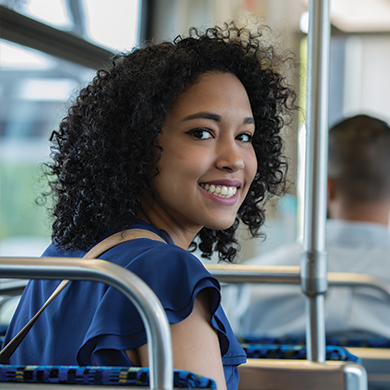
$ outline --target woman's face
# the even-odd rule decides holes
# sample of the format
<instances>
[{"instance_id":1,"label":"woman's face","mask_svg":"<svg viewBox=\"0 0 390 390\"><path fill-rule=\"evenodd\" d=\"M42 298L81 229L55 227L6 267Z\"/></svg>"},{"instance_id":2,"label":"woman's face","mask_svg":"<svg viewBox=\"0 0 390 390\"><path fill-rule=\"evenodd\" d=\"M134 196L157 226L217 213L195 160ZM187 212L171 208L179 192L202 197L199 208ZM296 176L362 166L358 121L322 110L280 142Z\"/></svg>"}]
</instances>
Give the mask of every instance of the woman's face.
<instances>
[{"instance_id":1,"label":"woman's face","mask_svg":"<svg viewBox=\"0 0 390 390\"><path fill-rule=\"evenodd\" d=\"M191 231L195 234L203 227L220 230L229 228L234 222L237 212L247 193L257 169L257 160L251 141L255 129L252 111L245 88L235 75L211 72L202 75L199 80L180 96L178 101L168 115L158 142L162 149L162 155L157 164L158 174L152 178L151 185L155 198L152 207L166 223L175 225L181 229Z\"/></svg>"}]
</instances>

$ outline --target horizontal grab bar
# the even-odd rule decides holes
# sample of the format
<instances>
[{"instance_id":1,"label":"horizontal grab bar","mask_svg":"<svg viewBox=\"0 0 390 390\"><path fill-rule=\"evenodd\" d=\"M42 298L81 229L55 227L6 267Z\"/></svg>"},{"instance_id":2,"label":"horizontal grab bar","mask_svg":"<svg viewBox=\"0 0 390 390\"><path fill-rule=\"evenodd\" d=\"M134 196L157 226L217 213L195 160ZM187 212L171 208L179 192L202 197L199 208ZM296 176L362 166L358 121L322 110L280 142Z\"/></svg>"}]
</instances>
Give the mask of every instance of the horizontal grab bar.
<instances>
[{"instance_id":1,"label":"horizontal grab bar","mask_svg":"<svg viewBox=\"0 0 390 390\"><path fill-rule=\"evenodd\" d=\"M294 284L299 284L301 279L300 276L300 266L260 266L236 264L227 265L223 265L206 265L207 270L221 282L236 283L257 283Z\"/></svg>"},{"instance_id":2,"label":"horizontal grab bar","mask_svg":"<svg viewBox=\"0 0 390 390\"><path fill-rule=\"evenodd\" d=\"M150 384L152 389L173 389L173 361L170 328L165 312L158 299L149 286L136 275L120 266L103 260L94 260L90 259L49 257L43 258L0 257L0 277L7 278L50 279L85 280L91 280L108 284L116 288L132 301L139 311L144 323L147 335L148 345L150 377Z\"/></svg>"},{"instance_id":3,"label":"horizontal grab bar","mask_svg":"<svg viewBox=\"0 0 390 390\"><path fill-rule=\"evenodd\" d=\"M207 265L206 268L216 277L222 282L231 283L261 283L284 284L300 284L300 266L262 266L240 265ZM390 296L390 285L383 280L366 274L356 273L343 273L327 272L328 285L332 286L347 287L345 286L356 287L367 287L374 288L383 292ZM0 294L14 293L21 293L27 282L23 281L15 281L15 283L0 284Z\"/></svg>"},{"instance_id":4,"label":"horizontal grab bar","mask_svg":"<svg viewBox=\"0 0 390 390\"><path fill-rule=\"evenodd\" d=\"M300 266L260 266L239 264L223 265L214 265L206 265L207 270L221 282L232 283L256 283L279 284L301 284L300 270ZM327 272L327 278L329 286L348 287L369 287L384 292L390 300L390 285L382 279L367 274L355 273L345 273Z\"/></svg>"}]
</instances>

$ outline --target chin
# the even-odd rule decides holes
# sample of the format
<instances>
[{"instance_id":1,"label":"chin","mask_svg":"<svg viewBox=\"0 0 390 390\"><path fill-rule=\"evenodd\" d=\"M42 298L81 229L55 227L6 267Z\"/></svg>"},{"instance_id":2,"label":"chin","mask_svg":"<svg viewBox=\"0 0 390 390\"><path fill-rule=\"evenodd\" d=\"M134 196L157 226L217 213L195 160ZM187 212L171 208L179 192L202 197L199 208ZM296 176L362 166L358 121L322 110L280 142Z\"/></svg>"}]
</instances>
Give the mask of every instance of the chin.
<instances>
[{"instance_id":1,"label":"chin","mask_svg":"<svg viewBox=\"0 0 390 390\"><path fill-rule=\"evenodd\" d=\"M216 222L205 225L206 228L214 230L224 230L228 229L234 224L235 218L231 219L227 220L229 221L216 221Z\"/></svg>"}]
</instances>

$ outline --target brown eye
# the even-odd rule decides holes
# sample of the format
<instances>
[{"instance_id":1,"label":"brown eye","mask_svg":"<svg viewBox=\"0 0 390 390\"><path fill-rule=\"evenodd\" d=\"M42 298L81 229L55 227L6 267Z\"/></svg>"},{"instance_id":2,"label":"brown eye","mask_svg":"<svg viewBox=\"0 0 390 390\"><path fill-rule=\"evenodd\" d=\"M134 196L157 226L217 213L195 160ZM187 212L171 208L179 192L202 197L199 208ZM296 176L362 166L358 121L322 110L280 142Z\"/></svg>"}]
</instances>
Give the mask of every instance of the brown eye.
<instances>
[{"instance_id":1,"label":"brown eye","mask_svg":"<svg viewBox=\"0 0 390 390\"><path fill-rule=\"evenodd\" d=\"M206 129L194 129L186 133L196 138L201 139L203 140L212 138L213 136L210 130Z\"/></svg>"},{"instance_id":2,"label":"brown eye","mask_svg":"<svg viewBox=\"0 0 390 390\"><path fill-rule=\"evenodd\" d=\"M239 134L236 138L238 140L244 142L251 142L253 137L252 136L250 133L241 133L243 134Z\"/></svg>"}]
</instances>

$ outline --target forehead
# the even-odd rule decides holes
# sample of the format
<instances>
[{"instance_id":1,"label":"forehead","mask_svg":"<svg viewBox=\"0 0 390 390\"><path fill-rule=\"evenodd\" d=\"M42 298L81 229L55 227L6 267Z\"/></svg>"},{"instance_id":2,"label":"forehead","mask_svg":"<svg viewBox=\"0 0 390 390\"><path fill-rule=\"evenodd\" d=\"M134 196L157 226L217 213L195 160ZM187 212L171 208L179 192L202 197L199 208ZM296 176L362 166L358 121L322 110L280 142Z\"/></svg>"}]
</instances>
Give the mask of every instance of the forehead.
<instances>
[{"instance_id":1,"label":"forehead","mask_svg":"<svg viewBox=\"0 0 390 390\"><path fill-rule=\"evenodd\" d=\"M235 113L239 115L252 116L252 112L248 96L244 86L236 76L230 73L210 72L200 76L196 82L180 95L176 103L170 113L172 115L179 115L185 111L186 115L193 114L200 111L221 113L221 114L229 112L233 114Z\"/></svg>"}]
</instances>

